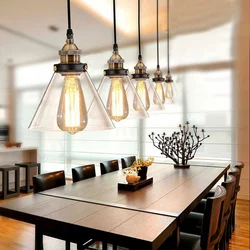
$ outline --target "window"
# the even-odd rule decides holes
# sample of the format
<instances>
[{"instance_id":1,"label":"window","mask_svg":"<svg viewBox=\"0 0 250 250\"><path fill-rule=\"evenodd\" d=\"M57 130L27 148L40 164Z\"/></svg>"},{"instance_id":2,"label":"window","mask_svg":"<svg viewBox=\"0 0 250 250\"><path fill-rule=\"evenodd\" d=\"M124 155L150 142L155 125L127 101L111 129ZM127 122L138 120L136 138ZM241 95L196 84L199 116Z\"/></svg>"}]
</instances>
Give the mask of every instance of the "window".
<instances>
[{"instance_id":1,"label":"window","mask_svg":"<svg viewBox=\"0 0 250 250\"><path fill-rule=\"evenodd\" d=\"M17 140L23 142L23 146L38 146L40 154L39 159L42 164L42 171L45 172L65 168L67 176L71 176L71 167L95 162L99 174L99 162L106 160L119 159L123 156L133 155L145 157L154 156L156 161L161 162L169 161L160 155L160 151L153 147L152 143L148 136L151 132L160 133L165 132L169 134L178 129L178 125L185 123L187 119L191 124L205 129L211 136L198 151L197 158L230 159L235 146L231 143L234 132L232 124L232 88L233 60L231 52L232 43L233 23L230 22L219 27L201 32L177 36L171 40L171 63L176 94L174 103L167 103L165 111L156 112L148 119L137 121L124 121L114 130L91 132L82 132L73 136L59 132L32 132L27 129L32 117L52 74L52 66L54 62L49 62L28 66L20 66L15 69L16 111L16 128ZM103 52L84 56L84 61L88 62L90 74L94 80L96 87L100 83L104 64L110 56L110 51ZM144 59L149 71L154 72L155 66L155 42L144 45ZM125 67L129 66L130 71L136 63L136 47L132 46L125 48L121 48L120 53L125 59ZM161 55L166 55L166 41L162 40L160 44ZM166 65L166 57L161 58L163 72ZM98 64L95 62L103 62Z\"/></svg>"}]
</instances>

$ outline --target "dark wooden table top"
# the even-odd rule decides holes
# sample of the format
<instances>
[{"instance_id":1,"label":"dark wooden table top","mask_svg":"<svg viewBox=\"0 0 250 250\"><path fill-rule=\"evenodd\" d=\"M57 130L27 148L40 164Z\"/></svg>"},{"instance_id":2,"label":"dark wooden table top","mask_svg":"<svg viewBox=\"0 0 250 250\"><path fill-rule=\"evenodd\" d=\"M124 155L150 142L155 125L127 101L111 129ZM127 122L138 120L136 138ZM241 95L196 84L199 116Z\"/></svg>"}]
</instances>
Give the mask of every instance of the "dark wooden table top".
<instances>
[{"instance_id":1,"label":"dark wooden table top","mask_svg":"<svg viewBox=\"0 0 250 250\"><path fill-rule=\"evenodd\" d=\"M41 194L57 197L62 197L74 200L90 202L94 204L106 205L115 207L132 209L136 211L148 212L163 215L178 217L181 221L190 212L227 171L228 165L218 167L192 166L188 169L176 169L171 165L161 164L149 167L148 172L149 177L153 176L154 180L152 184L134 192L130 191L118 190L117 186L119 182L125 181L125 177L122 170L113 172L102 176L100 176L75 183L41 192Z\"/></svg>"},{"instance_id":2,"label":"dark wooden table top","mask_svg":"<svg viewBox=\"0 0 250 250\"><path fill-rule=\"evenodd\" d=\"M0 214L4 216L34 224L42 224L44 228L48 227L49 229L54 228L64 234L73 235L69 239L73 241L82 235L101 240L109 241L114 243L116 242L124 246L130 247L135 245L140 246L144 249L157 249L176 228L176 219L172 217L160 215L144 212L140 212L128 209L122 209L117 207L113 207L68 199L48 196L37 194L33 194L28 196L5 202L0 207Z\"/></svg>"}]
</instances>

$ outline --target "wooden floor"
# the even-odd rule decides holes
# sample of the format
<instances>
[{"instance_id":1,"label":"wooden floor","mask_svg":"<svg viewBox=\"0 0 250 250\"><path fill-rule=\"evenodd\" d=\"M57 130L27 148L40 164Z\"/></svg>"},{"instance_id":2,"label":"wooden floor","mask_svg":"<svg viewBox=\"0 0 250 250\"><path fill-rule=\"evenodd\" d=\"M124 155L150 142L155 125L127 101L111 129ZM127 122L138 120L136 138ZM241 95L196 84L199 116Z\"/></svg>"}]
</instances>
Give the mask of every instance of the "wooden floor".
<instances>
[{"instance_id":1,"label":"wooden floor","mask_svg":"<svg viewBox=\"0 0 250 250\"><path fill-rule=\"evenodd\" d=\"M34 249L34 237L35 239L34 230L34 226L29 224L14 220L10 219L0 216L0 250L30 250ZM250 202L245 200L238 200L236 210L236 229L234 233L231 241L229 250L250 250L250 241L249 218ZM65 245L63 241L48 237L44 237L44 250L61 250L65 249ZM71 250L76 250L76 244L71 244ZM0 201L1 203L5 201Z\"/></svg>"}]
</instances>

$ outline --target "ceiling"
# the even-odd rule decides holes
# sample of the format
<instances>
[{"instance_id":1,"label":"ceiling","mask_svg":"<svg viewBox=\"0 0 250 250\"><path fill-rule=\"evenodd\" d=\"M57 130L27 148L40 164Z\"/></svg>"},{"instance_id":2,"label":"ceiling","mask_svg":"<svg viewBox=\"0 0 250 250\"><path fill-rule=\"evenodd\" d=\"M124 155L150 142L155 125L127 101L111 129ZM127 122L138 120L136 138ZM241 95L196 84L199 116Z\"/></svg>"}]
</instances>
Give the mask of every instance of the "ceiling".
<instances>
[{"instance_id":1,"label":"ceiling","mask_svg":"<svg viewBox=\"0 0 250 250\"><path fill-rule=\"evenodd\" d=\"M1 1L0 16L0 64L22 64L37 61L41 61L57 57L58 51L64 45L67 24L66 15L66 0L45 0L41 1L27 0L23 1L17 0ZM72 25L75 36L75 41L79 48L85 53L112 48L113 39L112 12L112 0L72 0L72 5L71 9L72 17ZM207 29L227 22L233 14L237 0L212 0L208 1L204 0L170 0L170 26L172 35L188 32L192 32ZM136 44L137 40L137 0L117 0L117 16L118 42L120 46ZM156 35L156 0L141 0L141 20L142 38L143 42L154 40ZM159 14L161 37L165 39L167 20L167 0L159 0ZM54 32L47 28L51 25L58 27L58 31Z\"/></svg>"}]
</instances>

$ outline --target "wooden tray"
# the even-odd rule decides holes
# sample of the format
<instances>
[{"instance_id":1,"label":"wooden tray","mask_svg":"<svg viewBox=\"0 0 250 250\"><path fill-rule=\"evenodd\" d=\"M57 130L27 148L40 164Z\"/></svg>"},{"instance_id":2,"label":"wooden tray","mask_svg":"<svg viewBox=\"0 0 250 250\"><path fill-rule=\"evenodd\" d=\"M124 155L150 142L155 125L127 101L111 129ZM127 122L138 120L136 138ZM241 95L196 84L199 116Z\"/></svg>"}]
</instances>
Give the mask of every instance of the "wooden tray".
<instances>
[{"instance_id":1,"label":"wooden tray","mask_svg":"<svg viewBox=\"0 0 250 250\"><path fill-rule=\"evenodd\" d=\"M118 183L118 190L120 190L135 191L143 187L153 183L153 177L151 177L145 180L141 180L137 182L132 184L127 183L123 182L125 183Z\"/></svg>"}]
</instances>

